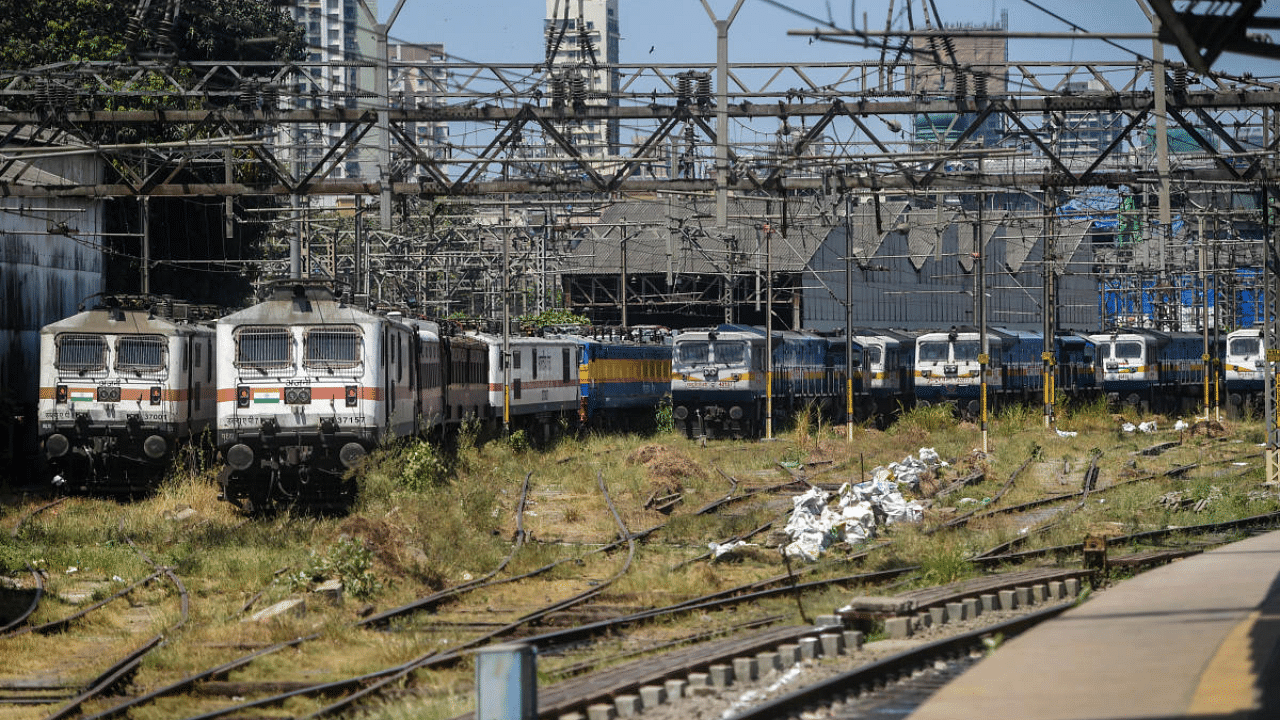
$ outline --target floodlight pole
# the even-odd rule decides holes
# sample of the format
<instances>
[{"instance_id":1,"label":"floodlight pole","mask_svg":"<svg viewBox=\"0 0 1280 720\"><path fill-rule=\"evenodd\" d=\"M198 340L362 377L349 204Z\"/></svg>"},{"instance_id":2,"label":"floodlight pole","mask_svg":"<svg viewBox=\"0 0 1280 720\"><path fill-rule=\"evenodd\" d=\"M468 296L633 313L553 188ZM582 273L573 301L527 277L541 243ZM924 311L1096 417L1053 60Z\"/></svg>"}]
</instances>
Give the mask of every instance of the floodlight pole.
<instances>
[{"instance_id":1,"label":"floodlight pole","mask_svg":"<svg viewBox=\"0 0 1280 720\"><path fill-rule=\"evenodd\" d=\"M773 440L773 373L772 312L773 292L771 252L771 243L772 229L770 224L764 224L765 239L766 295L766 331L765 376L766 384L765 425L765 440Z\"/></svg>"},{"instance_id":2,"label":"floodlight pole","mask_svg":"<svg viewBox=\"0 0 1280 720\"><path fill-rule=\"evenodd\" d=\"M846 325L845 332L846 372L845 384L846 398L846 441L852 443L854 436L853 364L852 334L853 314L852 267L852 249L850 207L850 197L846 191L845 198L845 284Z\"/></svg>"}]
</instances>

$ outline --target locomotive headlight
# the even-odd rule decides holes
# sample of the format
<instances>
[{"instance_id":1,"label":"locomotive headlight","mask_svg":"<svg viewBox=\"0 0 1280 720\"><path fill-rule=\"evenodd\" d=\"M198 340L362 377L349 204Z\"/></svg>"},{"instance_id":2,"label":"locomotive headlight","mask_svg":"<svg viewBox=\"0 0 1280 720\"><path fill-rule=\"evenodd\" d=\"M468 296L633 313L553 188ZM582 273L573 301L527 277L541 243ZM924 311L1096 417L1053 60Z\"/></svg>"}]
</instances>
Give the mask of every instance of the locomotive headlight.
<instances>
[{"instance_id":1,"label":"locomotive headlight","mask_svg":"<svg viewBox=\"0 0 1280 720\"><path fill-rule=\"evenodd\" d=\"M248 469L252 464L254 460L254 452L249 446L242 443L238 443L227 450L226 457L228 465L234 469L242 471Z\"/></svg>"},{"instance_id":2,"label":"locomotive headlight","mask_svg":"<svg viewBox=\"0 0 1280 720\"><path fill-rule=\"evenodd\" d=\"M343 446L339 452L339 458L345 467L350 468L354 467L362 461L366 454L365 449L359 443L349 442Z\"/></svg>"},{"instance_id":3,"label":"locomotive headlight","mask_svg":"<svg viewBox=\"0 0 1280 720\"><path fill-rule=\"evenodd\" d=\"M251 403L251 393L249 387L245 385L239 385L236 390L236 406L239 408L248 408Z\"/></svg>"},{"instance_id":4,"label":"locomotive headlight","mask_svg":"<svg viewBox=\"0 0 1280 720\"><path fill-rule=\"evenodd\" d=\"M346 385L344 391L345 403L346 407L355 407L358 402L358 388L354 385Z\"/></svg>"},{"instance_id":5,"label":"locomotive headlight","mask_svg":"<svg viewBox=\"0 0 1280 720\"><path fill-rule=\"evenodd\" d=\"M674 408L673 415L677 420L684 420L688 418L689 414L688 406L680 405Z\"/></svg>"},{"instance_id":6,"label":"locomotive headlight","mask_svg":"<svg viewBox=\"0 0 1280 720\"><path fill-rule=\"evenodd\" d=\"M158 435L151 435L144 440L143 447L144 453L149 457L153 459L161 459L167 452L167 443L164 438Z\"/></svg>"},{"instance_id":7,"label":"locomotive headlight","mask_svg":"<svg viewBox=\"0 0 1280 720\"><path fill-rule=\"evenodd\" d=\"M97 400L100 402L119 402L121 397L121 388L118 386L101 386L97 388Z\"/></svg>"},{"instance_id":8,"label":"locomotive headlight","mask_svg":"<svg viewBox=\"0 0 1280 720\"><path fill-rule=\"evenodd\" d=\"M287 387L284 391L284 399L287 404L309 404L311 401L311 392L309 387Z\"/></svg>"},{"instance_id":9,"label":"locomotive headlight","mask_svg":"<svg viewBox=\"0 0 1280 720\"><path fill-rule=\"evenodd\" d=\"M737 405L735 405L730 408L729 413L729 417L733 420L741 420L744 415L744 411L742 407Z\"/></svg>"},{"instance_id":10,"label":"locomotive headlight","mask_svg":"<svg viewBox=\"0 0 1280 720\"><path fill-rule=\"evenodd\" d=\"M161 396L162 394L160 386L152 386L149 390L149 400L151 405L159 405L161 402Z\"/></svg>"},{"instance_id":11,"label":"locomotive headlight","mask_svg":"<svg viewBox=\"0 0 1280 720\"><path fill-rule=\"evenodd\" d=\"M45 448L46 456L51 459L61 457L69 453L70 443L67 437L60 433L56 433L49 436L45 441Z\"/></svg>"},{"instance_id":12,"label":"locomotive headlight","mask_svg":"<svg viewBox=\"0 0 1280 720\"><path fill-rule=\"evenodd\" d=\"M68 386L60 384L56 386L55 393L55 404L67 404L69 397L69 393Z\"/></svg>"}]
</instances>

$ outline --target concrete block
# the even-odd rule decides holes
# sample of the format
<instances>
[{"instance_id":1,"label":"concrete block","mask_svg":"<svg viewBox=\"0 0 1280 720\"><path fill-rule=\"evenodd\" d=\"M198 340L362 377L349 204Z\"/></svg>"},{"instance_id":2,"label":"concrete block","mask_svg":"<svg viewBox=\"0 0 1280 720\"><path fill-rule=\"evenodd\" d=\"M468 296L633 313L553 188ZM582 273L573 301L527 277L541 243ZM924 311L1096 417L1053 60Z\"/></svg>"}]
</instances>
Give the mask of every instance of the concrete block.
<instances>
[{"instance_id":1,"label":"concrete block","mask_svg":"<svg viewBox=\"0 0 1280 720\"><path fill-rule=\"evenodd\" d=\"M615 707L613 704L600 703L589 706L587 714L588 720L613 720L617 715Z\"/></svg>"},{"instance_id":2,"label":"concrete block","mask_svg":"<svg viewBox=\"0 0 1280 720\"><path fill-rule=\"evenodd\" d=\"M639 691L641 705L644 710L649 710L657 707L667 701L666 689L662 686L654 685L647 685L641 687Z\"/></svg>"},{"instance_id":3,"label":"concrete block","mask_svg":"<svg viewBox=\"0 0 1280 720\"><path fill-rule=\"evenodd\" d=\"M885 627L886 633L892 639L904 639L912 636L912 625L909 618L890 618L885 620Z\"/></svg>"},{"instance_id":4,"label":"concrete block","mask_svg":"<svg viewBox=\"0 0 1280 720\"><path fill-rule=\"evenodd\" d=\"M818 657L820 649L818 639L814 637L806 637L800 639L799 645L800 647L800 655L802 660L812 660Z\"/></svg>"},{"instance_id":5,"label":"concrete block","mask_svg":"<svg viewBox=\"0 0 1280 720\"><path fill-rule=\"evenodd\" d=\"M815 618L814 625L819 628L837 626L843 627L843 620L838 614L825 614L824 615L820 615Z\"/></svg>"},{"instance_id":6,"label":"concrete block","mask_svg":"<svg viewBox=\"0 0 1280 720\"><path fill-rule=\"evenodd\" d=\"M1064 581L1053 581L1049 583L1049 593L1051 598L1055 600L1060 600L1066 597L1066 589Z\"/></svg>"},{"instance_id":7,"label":"concrete block","mask_svg":"<svg viewBox=\"0 0 1280 720\"><path fill-rule=\"evenodd\" d=\"M710 686L710 680L709 673L703 672L692 672L687 677L686 694L695 690L708 687Z\"/></svg>"},{"instance_id":8,"label":"concrete block","mask_svg":"<svg viewBox=\"0 0 1280 720\"><path fill-rule=\"evenodd\" d=\"M1030 587L1024 586L1020 587L1015 587L1014 591L1018 607L1026 607L1032 604L1033 600Z\"/></svg>"},{"instance_id":9,"label":"concrete block","mask_svg":"<svg viewBox=\"0 0 1280 720\"><path fill-rule=\"evenodd\" d=\"M1014 590L1000 590L998 594L999 598L999 607L1003 610L1014 610L1018 608L1018 599Z\"/></svg>"},{"instance_id":10,"label":"concrete block","mask_svg":"<svg viewBox=\"0 0 1280 720\"><path fill-rule=\"evenodd\" d=\"M822 650L823 657L836 657L843 653L844 648L843 641L843 634L839 633L822 633L819 638Z\"/></svg>"},{"instance_id":11,"label":"concrete block","mask_svg":"<svg viewBox=\"0 0 1280 720\"><path fill-rule=\"evenodd\" d=\"M980 604L976 598L967 598L962 601L966 618L977 618L981 612L981 608Z\"/></svg>"},{"instance_id":12,"label":"concrete block","mask_svg":"<svg viewBox=\"0 0 1280 720\"><path fill-rule=\"evenodd\" d=\"M939 626L945 624L948 619L947 608L942 606L935 606L928 609L933 621L933 624Z\"/></svg>"},{"instance_id":13,"label":"concrete block","mask_svg":"<svg viewBox=\"0 0 1280 720\"><path fill-rule=\"evenodd\" d=\"M760 677L765 677L770 674L779 672L784 668L779 653L775 651L763 651L756 654L756 659L758 672Z\"/></svg>"},{"instance_id":14,"label":"concrete block","mask_svg":"<svg viewBox=\"0 0 1280 720\"><path fill-rule=\"evenodd\" d=\"M710 686L719 689L725 688L732 684L734 680L734 670L731 665L723 664L715 664L708 667L708 675Z\"/></svg>"},{"instance_id":15,"label":"concrete block","mask_svg":"<svg viewBox=\"0 0 1280 720\"><path fill-rule=\"evenodd\" d=\"M614 703L618 717L636 717L640 715L642 709L640 696L635 695L626 694L615 696Z\"/></svg>"},{"instance_id":16,"label":"concrete block","mask_svg":"<svg viewBox=\"0 0 1280 720\"><path fill-rule=\"evenodd\" d=\"M913 628L924 630L932 626L933 623L931 614L928 611L919 613L916 615L912 624Z\"/></svg>"},{"instance_id":17,"label":"concrete block","mask_svg":"<svg viewBox=\"0 0 1280 720\"><path fill-rule=\"evenodd\" d=\"M339 579L330 579L317 586L312 592L328 602L332 605L341 606L343 602L343 582Z\"/></svg>"},{"instance_id":18,"label":"concrete block","mask_svg":"<svg viewBox=\"0 0 1280 720\"><path fill-rule=\"evenodd\" d=\"M685 697L685 689L688 681L677 679L670 679L665 681L664 685L667 699L671 701Z\"/></svg>"},{"instance_id":19,"label":"concrete block","mask_svg":"<svg viewBox=\"0 0 1280 720\"><path fill-rule=\"evenodd\" d=\"M1075 597L1079 595L1081 587L1080 579L1076 578L1070 578L1064 581L1064 585L1068 596Z\"/></svg>"},{"instance_id":20,"label":"concrete block","mask_svg":"<svg viewBox=\"0 0 1280 720\"><path fill-rule=\"evenodd\" d=\"M1032 586L1032 593L1034 601L1039 604L1046 602L1049 598L1048 588L1047 584L1040 583Z\"/></svg>"},{"instance_id":21,"label":"concrete block","mask_svg":"<svg viewBox=\"0 0 1280 720\"><path fill-rule=\"evenodd\" d=\"M798 644L794 643L786 643L778 646L779 659L784 669L791 667L800 661L800 648Z\"/></svg>"},{"instance_id":22,"label":"concrete block","mask_svg":"<svg viewBox=\"0 0 1280 720\"><path fill-rule=\"evenodd\" d=\"M732 659L733 675L733 680L740 682L749 682L753 681L757 678L758 668L756 658L752 657L741 657Z\"/></svg>"},{"instance_id":23,"label":"concrete block","mask_svg":"<svg viewBox=\"0 0 1280 720\"><path fill-rule=\"evenodd\" d=\"M864 640L864 635L861 631L847 630L843 633L845 641L845 646L848 652L852 653L861 650Z\"/></svg>"},{"instance_id":24,"label":"concrete block","mask_svg":"<svg viewBox=\"0 0 1280 720\"><path fill-rule=\"evenodd\" d=\"M979 599L983 612L993 612L1000 609L999 599L996 594L981 594Z\"/></svg>"},{"instance_id":25,"label":"concrete block","mask_svg":"<svg viewBox=\"0 0 1280 720\"><path fill-rule=\"evenodd\" d=\"M960 622L968 619L968 616L965 612L963 603L956 602L946 604L947 615L950 621L955 622Z\"/></svg>"},{"instance_id":26,"label":"concrete block","mask_svg":"<svg viewBox=\"0 0 1280 720\"><path fill-rule=\"evenodd\" d=\"M289 598L274 604L256 613L242 622L264 622L285 615L291 615L295 617L302 617L306 610L305 601L300 598Z\"/></svg>"},{"instance_id":27,"label":"concrete block","mask_svg":"<svg viewBox=\"0 0 1280 720\"><path fill-rule=\"evenodd\" d=\"M587 720L586 716L581 713L577 712L570 712L558 716L557 720Z\"/></svg>"}]
</instances>

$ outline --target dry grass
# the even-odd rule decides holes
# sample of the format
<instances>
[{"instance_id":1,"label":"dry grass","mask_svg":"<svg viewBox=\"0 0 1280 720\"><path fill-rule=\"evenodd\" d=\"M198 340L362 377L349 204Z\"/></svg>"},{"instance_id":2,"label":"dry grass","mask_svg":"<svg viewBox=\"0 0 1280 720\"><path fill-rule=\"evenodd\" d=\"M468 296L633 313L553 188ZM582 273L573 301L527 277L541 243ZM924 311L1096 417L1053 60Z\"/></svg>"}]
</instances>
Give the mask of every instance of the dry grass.
<instances>
[{"instance_id":1,"label":"dry grass","mask_svg":"<svg viewBox=\"0 0 1280 720\"><path fill-rule=\"evenodd\" d=\"M1178 437L1169 418L1155 418L1162 431L1153 435L1120 434L1117 418L1098 405L1065 409L1057 427L1080 434L1061 438L1034 411L1006 410L991 418L988 456L981 455L978 428L941 407L910 411L886 432L860 426L851 444L843 426L829 426L806 414L772 442L698 444L676 436L603 435L558 442L540 451L501 441L463 444L454 457L439 456L448 473L406 476L405 449L375 455L361 476L362 495L355 511L344 517L283 516L249 520L218 501L209 475L178 474L149 498L127 504L79 497L34 517L0 557L34 561L47 571L50 597L36 621L54 620L123 586L152 572L124 538L128 536L156 562L172 566L191 591L191 618L167 647L152 657L134 682L147 689L267 644L319 631L324 639L265 658L230 679L327 680L394 665L433 649L453 648L472 631L440 623L507 622L543 603L588 590L619 572L626 552L599 552L620 534L596 479L601 477L628 532L664 527L641 542L633 570L608 589L599 604L618 612L667 604L786 572L768 532L751 540L762 545L728 562L695 561L707 548L775 520L779 527L792 509L789 496L759 496L702 516L694 511L715 500L791 479L780 463L806 471L813 482L837 484L866 478L872 469L932 446L950 465L929 482L930 493L975 470L985 471L984 481L935 501L926 512L926 528L991 498L1028 456L1036 459L1001 503L1006 505L1078 489L1090 458L1098 451L1101 486L1151 475L1191 462L1208 463L1257 451L1258 423L1235 422ZM1123 533L1258 514L1279 507L1274 489L1260 488L1261 474L1225 462L1178 479L1154 479L1103 492L1052 532L1032 538L1033 547L1079 542L1087 532ZM177 624L176 593L168 582L155 582L60 636L26 636L4 641L6 661L0 681L51 676L81 683L138 640ZM976 573L966 558L1020 534L1013 519L975 520L966 531L927 535L918 527L894 526L883 537L894 541L857 566L838 561L849 549L839 548L805 579L917 564L914 586L950 582ZM555 569L532 580L493 586L398 623L390 634L352 628L363 608L391 608L492 571L513 548L521 486L528 475L531 489L523 524L527 540L503 575L510 576L555 563ZM371 718L448 718L472 708L469 666L416 674L408 692L369 708ZM853 593L883 592L876 588L838 588L814 595L764 602L749 609L752 617L779 614L791 621L831 611ZM331 606L313 594L302 575L315 566L369 581L370 595ZM667 620L633 630L636 643L675 639L743 617L740 612ZM186 717L227 702L176 697L131 713L136 718ZM265 622L243 622L252 612L294 595L307 599L306 613ZM588 658L607 659L629 648L607 642L583 654L543 659L547 671ZM1203 512L1168 507L1159 500L1174 490L1210 502ZM1182 439L1182 446L1153 457L1136 453L1158 442ZM2 506L10 524L31 506L11 503ZM298 699L284 711L304 715L318 702ZM668 515L653 508L653 499L680 497ZM43 717L47 709L15 711L14 717ZM367 555L343 554L353 543Z\"/></svg>"}]
</instances>

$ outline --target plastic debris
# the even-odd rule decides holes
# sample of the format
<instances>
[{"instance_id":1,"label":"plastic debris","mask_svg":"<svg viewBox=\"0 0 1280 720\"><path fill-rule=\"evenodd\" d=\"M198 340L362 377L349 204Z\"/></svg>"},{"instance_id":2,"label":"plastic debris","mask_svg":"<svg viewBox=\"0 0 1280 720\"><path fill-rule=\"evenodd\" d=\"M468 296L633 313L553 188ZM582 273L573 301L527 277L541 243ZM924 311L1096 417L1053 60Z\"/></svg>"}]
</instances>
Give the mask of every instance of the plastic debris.
<instances>
[{"instance_id":1,"label":"plastic debris","mask_svg":"<svg viewBox=\"0 0 1280 720\"><path fill-rule=\"evenodd\" d=\"M1067 438L1070 437L1076 437L1078 433L1075 431L1068 431L1058 430L1054 429L1059 437Z\"/></svg>"},{"instance_id":2,"label":"plastic debris","mask_svg":"<svg viewBox=\"0 0 1280 720\"><path fill-rule=\"evenodd\" d=\"M714 542L708 543L708 547L711 551L713 556L712 559L717 560L741 548L755 545L741 540L737 540L721 544Z\"/></svg>"},{"instance_id":3,"label":"plastic debris","mask_svg":"<svg viewBox=\"0 0 1280 720\"><path fill-rule=\"evenodd\" d=\"M788 557L814 562L835 543L855 544L874 538L878 527L900 522L921 522L924 509L918 501L905 499L900 488L903 484L916 491L923 475L946 465L932 448L922 448L918 457L910 456L902 462L874 468L868 481L842 486L834 502L830 502L829 494L816 487L793 499L793 511L784 531L792 541L782 549Z\"/></svg>"},{"instance_id":4,"label":"plastic debris","mask_svg":"<svg viewBox=\"0 0 1280 720\"><path fill-rule=\"evenodd\" d=\"M1181 419L1178 419L1175 423L1173 430L1180 431L1188 429L1190 425Z\"/></svg>"},{"instance_id":5,"label":"plastic debris","mask_svg":"<svg viewBox=\"0 0 1280 720\"><path fill-rule=\"evenodd\" d=\"M1139 424L1138 428L1141 432L1148 433L1152 433L1157 431L1157 423L1154 421L1147 421Z\"/></svg>"}]
</instances>

